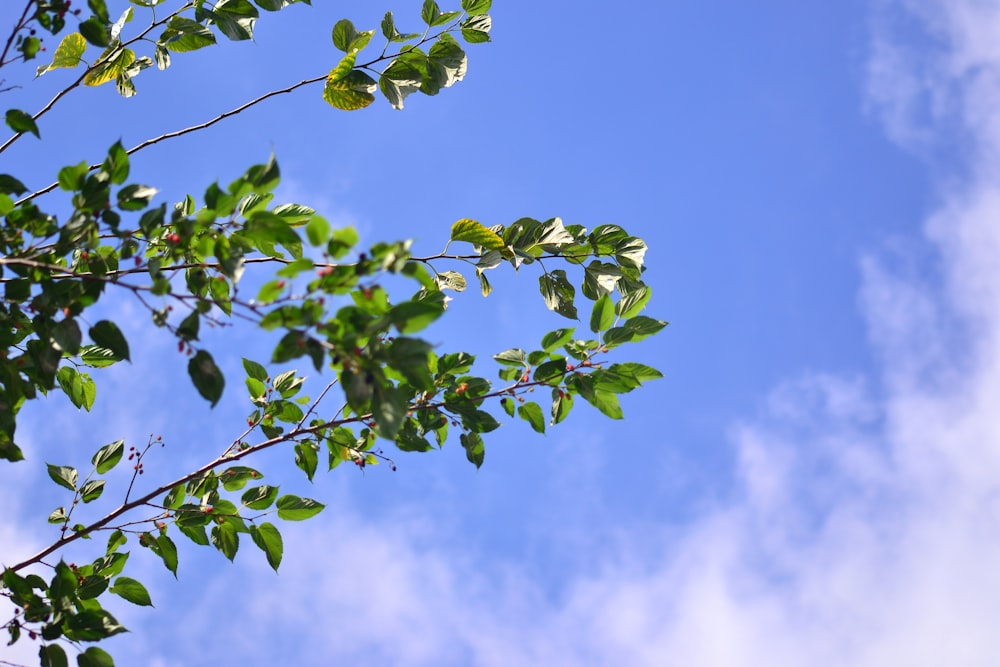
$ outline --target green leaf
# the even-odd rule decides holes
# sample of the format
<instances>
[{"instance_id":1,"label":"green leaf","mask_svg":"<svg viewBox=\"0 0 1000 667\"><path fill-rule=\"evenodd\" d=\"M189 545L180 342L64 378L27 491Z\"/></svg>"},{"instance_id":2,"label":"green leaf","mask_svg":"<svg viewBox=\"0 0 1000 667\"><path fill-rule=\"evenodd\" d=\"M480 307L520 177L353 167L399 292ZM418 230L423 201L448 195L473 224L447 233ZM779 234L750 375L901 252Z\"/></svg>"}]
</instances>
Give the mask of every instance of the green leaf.
<instances>
[{"instance_id":1,"label":"green leaf","mask_svg":"<svg viewBox=\"0 0 1000 667\"><path fill-rule=\"evenodd\" d=\"M281 561L283 552L283 544L281 536L279 532L273 524L265 522L258 526L251 524L250 529L251 540L263 551L270 566L277 571Z\"/></svg>"},{"instance_id":2,"label":"green leaf","mask_svg":"<svg viewBox=\"0 0 1000 667\"><path fill-rule=\"evenodd\" d=\"M17 133L22 133L29 132L40 138L38 127L31 115L21 110L15 109L10 109L6 111L5 119L7 126Z\"/></svg>"},{"instance_id":3,"label":"green leaf","mask_svg":"<svg viewBox=\"0 0 1000 667\"><path fill-rule=\"evenodd\" d=\"M261 364L243 357L242 362L248 377L253 378L262 382L266 382L268 378L268 374L265 368Z\"/></svg>"},{"instance_id":4,"label":"green leaf","mask_svg":"<svg viewBox=\"0 0 1000 667\"><path fill-rule=\"evenodd\" d=\"M448 270L439 273L435 275L434 280L440 290L449 289L460 292L465 290L467 286L466 280L462 274L456 271Z\"/></svg>"},{"instance_id":5,"label":"green leaf","mask_svg":"<svg viewBox=\"0 0 1000 667\"><path fill-rule=\"evenodd\" d=\"M86 73L82 82L87 86L98 86L111 81L124 74L135 63L135 53L130 49L118 46L107 49L98 61L99 62Z\"/></svg>"},{"instance_id":6,"label":"green leaf","mask_svg":"<svg viewBox=\"0 0 1000 667\"><path fill-rule=\"evenodd\" d=\"M618 398L615 394L608 392L595 390L592 394L582 393L583 397L592 405L607 416L613 419L623 419L623 415Z\"/></svg>"},{"instance_id":7,"label":"green leaf","mask_svg":"<svg viewBox=\"0 0 1000 667\"><path fill-rule=\"evenodd\" d=\"M402 59L396 59L384 70L379 78L378 85L380 90L393 107L398 110L404 108L404 101L407 96L420 89L423 78L419 70Z\"/></svg>"},{"instance_id":8,"label":"green leaf","mask_svg":"<svg viewBox=\"0 0 1000 667\"><path fill-rule=\"evenodd\" d=\"M553 401L551 411L551 419L550 424L554 425L559 423L567 417L573 406L573 395L557 388L553 388Z\"/></svg>"},{"instance_id":9,"label":"green leaf","mask_svg":"<svg viewBox=\"0 0 1000 667\"><path fill-rule=\"evenodd\" d=\"M166 568L177 578L178 557L176 545L165 533L156 537L156 543L159 554Z\"/></svg>"},{"instance_id":10,"label":"green leaf","mask_svg":"<svg viewBox=\"0 0 1000 667\"><path fill-rule=\"evenodd\" d=\"M260 485L249 489L241 496L241 503L250 509L257 510L266 510L273 504L279 491L279 486Z\"/></svg>"},{"instance_id":11,"label":"green leaf","mask_svg":"<svg viewBox=\"0 0 1000 667\"><path fill-rule=\"evenodd\" d=\"M120 184L124 183L128 176L130 170L129 159L127 152L119 140L108 150L108 154L101 166L101 170L108 174L112 183L116 184Z\"/></svg>"},{"instance_id":12,"label":"green leaf","mask_svg":"<svg viewBox=\"0 0 1000 667\"><path fill-rule=\"evenodd\" d=\"M471 43L484 43L490 41L489 33L492 26L492 21L490 16L486 14L478 14L480 15L471 16L461 24L461 33L466 42Z\"/></svg>"},{"instance_id":13,"label":"green leaf","mask_svg":"<svg viewBox=\"0 0 1000 667\"><path fill-rule=\"evenodd\" d=\"M501 249L507 247L502 238L496 233L475 220L463 218L454 223L451 229L451 241L464 241L486 249Z\"/></svg>"},{"instance_id":14,"label":"green leaf","mask_svg":"<svg viewBox=\"0 0 1000 667\"><path fill-rule=\"evenodd\" d=\"M102 649L92 645L77 656L78 667L114 667L114 662L111 655Z\"/></svg>"},{"instance_id":15,"label":"green leaf","mask_svg":"<svg viewBox=\"0 0 1000 667\"><path fill-rule=\"evenodd\" d=\"M626 319L632 318L637 315L647 304L651 296L651 289L644 285L638 289L625 294L616 306L616 312L621 318Z\"/></svg>"},{"instance_id":16,"label":"green leaf","mask_svg":"<svg viewBox=\"0 0 1000 667\"><path fill-rule=\"evenodd\" d=\"M404 42L419 37L419 33L413 33L401 34L397 29L394 23L393 13L390 11L385 14L381 24L381 30L384 37L390 42Z\"/></svg>"},{"instance_id":17,"label":"green leaf","mask_svg":"<svg viewBox=\"0 0 1000 667\"><path fill-rule=\"evenodd\" d=\"M614 323L616 310L615 305L608 294L604 294L595 302L590 319L590 327L593 332L599 332L608 329Z\"/></svg>"},{"instance_id":18,"label":"green leaf","mask_svg":"<svg viewBox=\"0 0 1000 667\"><path fill-rule=\"evenodd\" d=\"M87 609L68 618L65 624L65 635L73 641L99 641L111 636L127 631L110 613L102 609Z\"/></svg>"},{"instance_id":19,"label":"green leaf","mask_svg":"<svg viewBox=\"0 0 1000 667\"><path fill-rule=\"evenodd\" d=\"M222 483L225 490L230 491L235 491L244 488L249 481L263 478L263 475L258 471L252 468L245 466L232 466L219 474L219 479Z\"/></svg>"},{"instance_id":20,"label":"green leaf","mask_svg":"<svg viewBox=\"0 0 1000 667\"><path fill-rule=\"evenodd\" d=\"M124 440L120 439L102 447L96 452L92 458L92 462L98 474L105 474L115 467L122 457L124 450Z\"/></svg>"},{"instance_id":21,"label":"green leaf","mask_svg":"<svg viewBox=\"0 0 1000 667\"><path fill-rule=\"evenodd\" d=\"M350 20L342 19L335 24L332 36L335 47L340 50L346 53L351 52L358 52L365 48L374 34L374 31L357 32Z\"/></svg>"},{"instance_id":22,"label":"green leaf","mask_svg":"<svg viewBox=\"0 0 1000 667\"><path fill-rule=\"evenodd\" d=\"M111 41L109 27L105 22L95 17L92 17L79 24L79 31L84 39L94 45L100 47L105 47L109 45Z\"/></svg>"},{"instance_id":23,"label":"green leaf","mask_svg":"<svg viewBox=\"0 0 1000 667\"><path fill-rule=\"evenodd\" d=\"M196 310L188 314L177 327L176 334L179 338L185 341L197 340L200 326L200 313Z\"/></svg>"},{"instance_id":24,"label":"green leaf","mask_svg":"<svg viewBox=\"0 0 1000 667\"><path fill-rule=\"evenodd\" d=\"M337 66L331 70L326 80L323 96L327 103L336 108L349 111L363 108L371 104L375 99L373 94L377 85L371 77L362 71L353 69L357 53L352 51L343 57Z\"/></svg>"},{"instance_id":25,"label":"green leaf","mask_svg":"<svg viewBox=\"0 0 1000 667\"><path fill-rule=\"evenodd\" d=\"M545 422L541 408L537 403L530 401L523 404L518 407L518 416L522 419L526 420L537 433L545 433Z\"/></svg>"},{"instance_id":26,"label":"green leaf","mask_svg":"<svg viewBox=\"0 0 1000 667\"><path fill-rule=\"evenodd\" d=\"M462 0L461 5L462 9L470 16L474 16L488 12L491 7L492 0Z\"/></svg>"},{"instance_id":27,"label":"green leaf","mask_svg":"<svg viewBox=\"0 0 1000 667\"><path fill-rule=\"evenodd\" d=\"M80 357L82 362L89 367L100 368L110 366L121 360L112 350L96 345L86 345L81 348Z\"/></svg>"},{"instance_id":28,"label":"green leaf","mask_svg":"<svg viewBox=\"0 0 1000 667\"><path fill-rule=\"evenodd\" d=\"M524 350L517 348L514 348L504 351L493 356L494 359L499 363L506 366L527 366L528 362L527 355Z\"/></svg>"},{"instance_id":29,"label":"green leaf","mask_svg":"<svg viewBox=\"0 0 1000 667\"><path fill-rule=\"evenodd\" d=\"M278 498L276 505L278 510L278 518L290 521L300 521L313 517L324 509L324 505L314 500L291 495L286 495Z\"/></svg>"},{"instance_id":30,"label":"green leaf","mask_svg":"<svg viewBox=\"0 0 1000 667\"><path fill-rule=\"evenodd\" d=\"M237 528L235 522L227 522L213 526L211 532L211 543L231 561L234 560L236 554L239 548L239 537Z\"/></svg>"},{"instance_id":31,"label":"green leaf","mask_svg":"<svg viewBox=\"0 0 1000 667\"><path fill-rule=\"evenodd\" d=\"M460 435L460 442L465 450L467 459L476 466L477 470L481 466L484 460L485 452L485 448L482 438L476 433L464 433Z\"/></svg>"},{"instance_id":32,"label":"green leaf","mask_svg":"<svg viewBox=\"0 0 1000 667\"><path fill-rule=\"evenodd\" d=\"M68 659L62 646L54 643L40 646L39 651L40 667L68 667Z\"/></svg>"},{"instance_id":33,"label":"green leaf","mask_svg":"<svg viewBox=\"0 0 1000 667\"><path fill-rule=\"evenodd\" d=\"M550 332L544 335L541 342L542 347L545 352L550 352L562 346L571 339L575 329L573 328L562 328Z\"/></svg>"},{"instance_id":34,"label":"green leaf","mask_svg":"<svg viewBox=\"0 0 1000 667\"><path fill-rule=\"evenodd\" d=\"M110 351L114 357L115 361L124 359L130 361L129 347L125 338L118 327L114 322L107 320L102 320L90 328L89 333L90 337L96 345Z\"/></svg>"},{"instance_id":35,"label":"green leaf","mask_svg":"<svg viewBox=\"0 0 1000 667\"><path fill-rule=\"evenodd\" d=\"M374 387L374 394L372 402L372 413L375 420L377 434L387 439L394 439L406 415L408 403L403 393L394 387L377 383Z\"/></svg>"},{"instance_id":36,"label":"green leaf","mask_svg":"<svg viewBox=\"0 0 1000 667\"><path fill-rule=\"evenodd\" d=\"M253 38L254 26L259 13L247 0L222 0L215 4L214 11L207 12L223 34L231 40L236 41L249 40Z\"/></svg>"},{"instance_id":37,"label":"green leaf","mask_svg":"<svg viewBox=\"0 0 1000 667\"><path fill-rule=\"evenodd\" d=\"M560 358L543 363L536 368L533 378L535 382L544 382L550 384L558 384L567 371L566 359Z\"/></svg>"},{"instance_id":38,"label":"green leaf","mask_svg":"<svg viewBox=\"0 0 1000 667\"><path fill-rule=\"evenodd\" d=\"M106 554L110 554L116 551L120 547L126 544L127 539L121 530L116 529L109 537L106 550Z\"/></svg>"},{"instance_id":39,"label":"green leaf","mask_svg":"<svg viewBox=\"0 0 1000 667\"><path fill-rule=\"evenodd\" d=\"M351 21L345 18L338 21L335 25L332 32L332 38L334 47L346 53L350 51L350 46L354 39L357 37L358 33Z\"/></svg>"},{"instance_id":40,"label":"green leaf","mask_svg":"<svg viewBox=\"0 0 1000 667\"><path fill-rule=\"evenodd\" d=\"M64 393L68 396L75 407L90 411L96 397L96 385L88 374L79 372L67 365L57 370L56 379Z\"/></svg>"},{"instance_id":41,"label":"green leaf","mask_svg":"<svg viewBox=\"0 0 1000 667\"><path fill-rule=\"evenodd\" d=\"M103 492L105 480L91 480L84 483L80 490L80 498L84 503L88 503L100 497Z\"/></svg>"},{"instance_id":42,"label":"green leaf","mask_svg":"<svg viewBox=\"0 0 1000 667\"><path fill-rule=\"evenodd\" d=\"M51 479L59 485L71 491L76 491L76 485L78 478L78 473L76 469L68 466L58 466L51 464L46 464L48 473Z\"/></svg>"},{"instance_id":43,"label":"green leaf","mask_svg":"<svg viewBox=\"0 0 1000 667\"><path fill-rule=\"evenodd\" d=\"M578 319L577 311L574 303L575 289L567 279L564 271L560 269L539 276L540 291L548 308L570 319Z\"/></svg>"},{"instance_id":44,"label":"green leaf","mask_svg":"<svg viewBox=\"0 0 1000 667\"><path fill-rule=\"evenodd\" d=\"M80 162L79 164L63 167L58 173L58 180L60 188L67 191L75 191L81 189L85 178L89 170L89 166L87 162Z\"/></svg>"},{"instance_id":45,"label":"green leaf","mask_svg":"<svg viewBox=\"0 0 1000 667\"><path fill-rule=\"evenodd\" d=\"M313 216L306 225L305 230L307 238L310 244L314 246L323 246L329 242L331 233L331 228L329 222L321 216Z\"/></svg>"},{"instance_id":46,"label":"green leaf","mask_svg":"<svg viewBox=\"0 0 1000 667\"><path fill-rule=\"evenodd\" d=\"M148 592L144 586L136 580L125 576L121 576L116 579L114 584L108 591L113 593L134 604L141 606L153 606Z\"/></svg>"},{"instance_id":47,"label":"green leaf","mask_svg":"<svg viewBox=\"0 0 1000 667\"><path fill-rule=\"evenodd\" d=\"M656 333L667 326L667 322L658 320L644 316L635 316L628 320L624 325L624 329L632 334L631 340L638 341Z\"/></svg>"},{"instance_id":48,"label":"green leaf","mask_svg":"<svg viewBox=\"0 0 1000 667\"><path fill-rule=\"evenodd\" d=\"M189 361L188 371L194 385L203 398L209 401L212 407L216 405L222 395L225 382L222 373L209 353L200 349Z\"/></svg>"},{"instance_id":49,"label":"green leaf","mask_svg":"<svg viewBox=\"0 0 1000 667\"><path fill-rule=\"evenodd\" d=\"M515 415L516 405L515 400L509 397L503 397L500 402L501 406L508 415L512 417Z\"/></svg>"},{"instance_id":50,"label":"green leaf","mask_svg":"<svg viewBox=\"0 0 1000 667\"><path fill-rule=\"evenodd\" d=\"M210 29L198 22L181 16L175 16L168 22L166 30L162 34L157 42L168 50L174 52L187 52L196 50L216 43L216 38Z\"/></svg>"},{"instance_id":51,"label":"green leaf","mask_svg":"<svg viewBox=\"0 0 1000 667\"><path fill-rule=\"evenodd\" d=\"M308 442L304 443L296 443L294 449L296 466L304 472L311 483L316 471L318 463L318 459L317 446L313 443Z\"/></svg>"}]
</instances>

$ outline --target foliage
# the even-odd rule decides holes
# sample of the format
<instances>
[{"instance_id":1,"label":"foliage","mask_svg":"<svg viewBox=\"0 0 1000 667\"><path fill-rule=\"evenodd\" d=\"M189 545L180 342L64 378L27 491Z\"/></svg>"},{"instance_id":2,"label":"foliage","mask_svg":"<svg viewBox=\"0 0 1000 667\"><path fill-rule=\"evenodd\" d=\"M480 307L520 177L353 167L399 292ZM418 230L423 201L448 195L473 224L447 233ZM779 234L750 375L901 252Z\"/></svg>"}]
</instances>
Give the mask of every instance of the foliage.
<instances>
[{"instance_id":1,"label":"foliage","mask_svg":"<svg viewBox=\"0 0 1000 667\"><path fill-rule=\"evenodd\" d=\"M230 382L199 338L203 325L235 323L281 334L269 360L243 360L249 409L245 427L219 455L177 479L156 481L150 490L137 491L145 457L160 439L138 447L119 440L99 447L86 468L77 461L46 465L61 499L47 520L60 531L56 541L23 562L6 565L0 590L18 610L5 624L11 642L38 640L41 665L66 665L70 648L80 666L113 665L110 655L93 644L126 630L100 603L107 593L144 607L153 604L144 584L124 574L131 544L147 549L177 576L179 538L216 549L232 560L247 537L277 570L284 547L275 521L303 521L323 511L318 501L283 493L248 462L262 450L289 443L297 466L311 481L321 467L395 465L377 444L381 439L408 453L437 449L456 433L470 463L483 465L486 435L499 427L504 416L522 418L539 434L566 419L579 397L614 420L623 417L618 397L661 375L648 365L611 359L618 347L656 334L666 323L643 315L651 290L642 282L646 244L614 224L593 228L528 218L491 228L469 218L455 222L443 250L434 256L414 257L409 241L380 242L363 249L353 228L336 228L308 205L273 203L281 172L274 157L236 178L170 205L156 202L157 189L132 179L130 155L160 141L203 129L282 91L322 82L322 99L337 109L360 110L381 94L396 109L415 91L432 96L464 79L468 45L489 42L491 0L461 0L460 9L443 11L430 0L421 7L422 32L402 33L389 11L376 29L359 31L345 18L332 27L332 43L344 54L328 73L267 94L215 119L126 148L116 142L100 162L65 165L50 186L32 192L13 174L0 174L0 284L0 458L12 463L25 458L17 437L17 416L26 403L58 389L80 410L92 409L101 370L131 359L134 351L118 323L105 318L88 325L84 314L111 299L134 299L188 356L189 376L197 393L214 406ZM64 0L29 0L0 55L0 67L37 60L42 50L41 32L63 37L38 74L71 67L80 75L51 102L33 114L13 107L4 116L12 133L0 152L28 136L43 137L45 113L77 87L113 83L124 97L136 94L135 79L147 68L167 69L173 59L227 40L250 40L261 12L280 11L296 0L189 1L164 14L164 0L134 0L117 16L100 0L90 0L85 11ZM509 349L495 354L496 380L479 375L472 354L439 349L417 334L448 313L446 292L462 292L473 275L484 297L491 292L490 271L505 265L538 269L539 290L548 308L566 319L588 323L551 330L533 350ZM103 502L106 475L125 460L133 467L128 491L97 522L75 522L78 505ZM48 560L78 540L104 537L92 561L81 565ZM311 399L304 374L268 369L302 358L326 379ZM70 211L61 217L45 210L42 196L58 190L62 199L45 208Z\"/></svg>"}]
</instances>

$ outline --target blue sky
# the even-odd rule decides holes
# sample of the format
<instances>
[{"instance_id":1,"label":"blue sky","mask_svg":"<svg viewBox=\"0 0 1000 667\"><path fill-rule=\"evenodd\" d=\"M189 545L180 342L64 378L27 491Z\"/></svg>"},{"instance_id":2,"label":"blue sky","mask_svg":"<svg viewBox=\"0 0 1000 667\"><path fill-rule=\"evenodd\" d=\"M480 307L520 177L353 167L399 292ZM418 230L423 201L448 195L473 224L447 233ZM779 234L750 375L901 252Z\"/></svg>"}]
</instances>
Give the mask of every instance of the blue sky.
<instances>
[{"instance_id":1,"label":"blue sky","mask_svg":"<svg viewBox=\"0 0 1000 667\"><path fill-rule=\"evenodd\" d=\"M801 3L671 2L609 10L605 3L507 1L494 3L494 43L471 48L467 80L435 98L410 98L400 113L381 103L354 115L332 111L315 87L273 100L218 127L137 155L132 174L162 188L166 201L231 178L274 151L284 172L279 198L313 205L336 224L355 224L366 241L413 237L420 252L440 249L453 220L468 216L489 224L555 216L589 227L615 222L647 240L651 314L672 324L628 354L663 371L666 377L624 398L625 422L612 422L583 407L543 438L512 422L489 439L485 466L476 472L452 442L439 453L397 456L400 471L340 469L309 486L276 456L273 479L329 505L319 519L285 528L286 558L276 577L248 544L232 566L216 553L182 550L179 583L142 553L129 563L151 590L157 609L115 608L133 632L108 643L121 664L180 665L294 664L447 665L986 665L999 651L994 620L1000 610L997 399L1000 392L1000 279L996 225L1000 208L1000 6L970 0ZM176 59L170 71L143 73L134 99L122 100L110 89L79 91L41 126L44 142L23 141L0 165L46 185L61 164L95 158L120 136L125 144L203 120L250 97L329 70L336 58L328 30L341 16L372 28L387 8L418 21L416 3L318 3L263 17L254 44L231 44ZM95 447L121 436L138 445L154 432L169 442L149 471L186 470L233 437L247 411L238 381L213 412L192 392L170 337L148 332L141 310L125 303L114 313L132 332L134 364L102 375L95 419L82 419L57 398L24 414L33 461L85 462ZM487 356L506 347L526 347L563 322L546 312L528 272L483 300L471 292L458 298L435 340ZM28 463L8 467L0 499L18 518L0 527L0 562L45 542L52 485ZM238 331L212 333L207 344L237 374L240 352L266 358L267 342ZM6 99L33 109L66 77L55 72Z\"/></svg>"}]
</instances>

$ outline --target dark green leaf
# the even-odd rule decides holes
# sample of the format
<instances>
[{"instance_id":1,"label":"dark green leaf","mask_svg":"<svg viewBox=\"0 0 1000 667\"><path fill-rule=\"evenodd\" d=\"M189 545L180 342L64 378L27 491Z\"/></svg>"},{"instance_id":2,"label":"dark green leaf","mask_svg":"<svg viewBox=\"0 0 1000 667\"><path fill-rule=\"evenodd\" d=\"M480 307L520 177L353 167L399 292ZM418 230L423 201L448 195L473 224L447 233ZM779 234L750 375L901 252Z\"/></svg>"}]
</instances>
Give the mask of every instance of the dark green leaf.
<instances>
[{"instance_id":1,"label":"dark green leaf","mask_svg":"<svg viewBox=\"0 0 1000 667\"><path fill-rule=\"evenodd\" d=\"M107 47L111 41L110 37L109 26L104 22L94 17L92 17L79 24L79 31L86 40L92 44L99 47Z\"/></svg>"},{"instance_id":2,"label":"dark green leaf","mask_svg":"<svg viewBox=\"0 0 1000 667\"><path fill-rule=\"evenodd\" d=\"M156 543L159 554L165 566L176 578L177 576L178 556L176 546L172 540L165 534L156 537Z\"/></svg>"},{"instance_id":3,"label":"dark green leaf","mask_svg":"<svg viewBox=\"0 0 1000 667\"><path fill-rule=\"evenodd\" d=\"M254 361L244 358L243 359L243 366L248 376L262 382L266 382L268 378L268 374L265 368L260 364Z\"/></svg>"},{"instance_id":4,"label":"dark green leaf","mask_svg":"<svg viewBox=\"0 0 1000 667\"><path fill-rule=\"evenodd\" d=\"M39 646L40 667L68 667L68 659L62 646L54 643Z\"/></svg>"},{"instance_id":5,"label":"dark green leaf","mask_svg":"<svg viewBox=\"0 0 1000 667\"><path fill-rule=\"evenodd\" d=\"M7 126L17 133L22 133L29 132L40 138L38 127L31 115L21 110L15 109L10 109L6 112L5 119Z\"/></svg>"},{"instance_id":6,"label":"dark green leaf","mask_svg":"<svg viewBox=\"0 0 1000 667\"><path fill-rule=\"evenodd\" d=\"M544 382L550 384L558 384L566 372L566 360L562 358L554 360L548 361L538 366L534 373L534 381L539 382Z\"/></svg>"},{"instance_id":7,"label":"dark green leaf","mask_svg":"<svg viewBox=\"0 0 1000 667\"><path fill-rule=\"evenodd\" d=\"M266 485L262 485L248 489L242 496L240 501L250 509L259 510L266 510L273 504L279 491L279 487Z\"/></svg>"},{"instance_id":8,"label":"dark green leaf","mask_svg":"<svg viewBox=\"0 0 1000 667\"><path fill-rule=\"evenodd\" d=\"M236 524L232 522L228 522L218 524L212 527L211 534L211 543L231 561L234 559L239 547L239 537Z\"/></svg>"},{"instance_id":9,"label":"dark green leaf","mask_svg":"<svg viewBox=\"0 0 1000 667\"><path fill-rule=\"evenodd\" d=\"M485 449L482 438L476 433L463 433L460 437L460 441L466 453L467 459L479 469L484 461Z\"/></svg>"},{"instance_id":10,"label":"dark green leaf","mask_svg":"<svg viewBox=\"0 0 1000 667\"><path fill-rule=\"evenodd\" d=\"M306 474L308 480L312 482L316 471L318 463L318 448L314 443L308 442L303 443L297 443L294 447L296 466Z\"/></svg>"},{"instance_id":11,"label":"dark green leaf","mask_svg":"<svg viewBox=\"0 0 1000 667\"><path fill-rule=\"evenodd\" d=\"M250 529L250 533L252 541L264 552L270 566L277 571L281 561L283 552L283 544L281 536L279 532L273 524L265 522L258 526L251 524Z\"/></svg>"},{"instance_id":12,"label":"dark green leaf","mask_svg":"<svg viewBox=\"0 0 1000 667\"><path fill-rule=\"evenodd\" d=\"M224 387L224 377L209 353L200 349L190 360L188 366L188 371L193 383L201 396L210 402L213 408L216 405L222 394Z\"/></svg>"},{"instance_id":13,"label":"dark green leaf","mask_svg":"<svg viewBox=\"0 0 1000 667\"><path fill-rule=\"evenodd\" d=\"M631 340L638 341L656 333L668 325L666 322L643 316L635 316L624 323L624 329L632 334Z\"/></svg>"},{"instance_id":14,"label":"dark green leaf","mask_svg":"<svg viewBox=\"0 0 1000 667\"><path fill-rule=\"evenodd\" d=\"M116 360L124 359L130 361L129 347L126 340L120 330L114 322L107 320L102 320L90 328L89 334L94 343L98 346L111 351Z\"/></svg>"},{"instance_id":15,"label":"dark green leaf","mask_svg":"<svg viewBox=\"0 0 1000 667\"><path fill-rule=\"evenodd\" d=\"M519 417L529 422L533 430L539 433L545 433L545 422L541 408L537 403L530 401L522 404L518 408L518 413Z\"/></svg>"},{"instance_id":16,"label":"dark green leaf","mask_svg":"<svg viewBox=\"0 0 1000 667\"><path fill-rule=\"evenodd\" d=\"M114 662L110 654L103 650L92 645L77 656L78 667L114 667Z\"/></svg>"},{"instance_id":17,"label":"dark green leaf","mask_svg":"<svg viewBox=\"0 0 1000 667\"><path fill-rule=\"evenodd\" d=\"M553 401L551 411L551 420L550 424L554 425L561 422L567 417L573 406L573 395L557 388L553 388Z\"/></svg>"},{"instance_id":18,"label":"dark green leaf","mask_svg":"<svg viewBox=\"0 0 1000 667\"><path fill-rule=\"evenodd\" d=\"M406 415L408 404L405 396L396 387L377 384L374 387L374 394L372 402L372 413L375 420L377 433L382 437L388 439L394 439Z\"/></svg>"},{"instance_id":19,"label":"dark green leaf","mask_svg":"<svg viewBox=\"0 0 1000 667\"><path fill-rule=\"evenodd\" d=\"M578 319L577 312L574 302L575 289L567 279L564 270L554 270L539 277L540 290L548 308L570 319Z\"/></svg>"}]
</instances>

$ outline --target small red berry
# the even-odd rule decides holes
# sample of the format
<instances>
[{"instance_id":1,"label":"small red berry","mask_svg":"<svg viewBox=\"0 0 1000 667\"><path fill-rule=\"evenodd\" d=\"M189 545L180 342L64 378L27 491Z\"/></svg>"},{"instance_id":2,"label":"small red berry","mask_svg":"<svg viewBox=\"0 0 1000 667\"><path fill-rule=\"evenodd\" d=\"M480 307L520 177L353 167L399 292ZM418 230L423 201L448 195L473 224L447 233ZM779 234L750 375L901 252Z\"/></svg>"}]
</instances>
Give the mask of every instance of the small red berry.
<instances>
[{"instance_id":1,"label":"small red berry","mask_svg":"<svg viewBox=\"0 0 1000 667\"><path fill-rule=\"evenodd\" d=\"M137 255L134 259L134 263L136 267L137 266L141 265L142 261L142 258L138 256Z\"/></svg>"},{"instance_id":2,"label":"small red berry","mask_svg":"<svg viewBox=\"0 0 1000 667\"><path fill-rule=\"evenodd\" d=\"M181 239L179 235L176 233L172 233L167 236L167 241L171 243L175 244L179 243Z\"/></svg>"}]
</instances>

